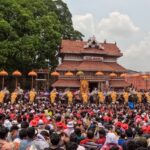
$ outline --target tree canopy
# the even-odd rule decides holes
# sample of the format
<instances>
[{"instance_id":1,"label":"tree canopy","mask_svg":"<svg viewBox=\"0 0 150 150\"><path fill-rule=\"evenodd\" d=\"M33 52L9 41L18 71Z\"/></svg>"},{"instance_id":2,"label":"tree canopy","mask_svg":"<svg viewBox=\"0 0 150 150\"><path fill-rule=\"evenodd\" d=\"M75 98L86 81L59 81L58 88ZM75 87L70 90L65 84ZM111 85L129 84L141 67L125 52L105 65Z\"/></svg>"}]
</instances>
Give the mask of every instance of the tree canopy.
<instances>
[{"instance_id":1,"label":"tree canopy","mask_svg":"<svg viewBox=\"0 0 150 150\"><path fill-rule=\"evenodd\" d=\"M42 68L47 66L48 64L46 60L49 60L52 67L56 66L58 62L57 56L59 48L60 43L62 38L67 39L82 39L82 34L78 31L74 30L71 20L72 16L66 4L61 0L0 0L0 68L6 69L10 71L17 69L23 72L26 72L34 68Z\"/></svg>"}]
</instances>

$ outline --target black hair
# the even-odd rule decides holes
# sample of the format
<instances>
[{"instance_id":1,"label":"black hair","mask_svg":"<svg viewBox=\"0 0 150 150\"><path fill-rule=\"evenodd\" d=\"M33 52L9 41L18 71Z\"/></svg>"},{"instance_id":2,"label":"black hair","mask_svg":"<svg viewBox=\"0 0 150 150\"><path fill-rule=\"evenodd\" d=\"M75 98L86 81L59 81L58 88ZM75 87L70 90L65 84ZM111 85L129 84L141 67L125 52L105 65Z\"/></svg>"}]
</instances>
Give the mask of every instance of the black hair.
<instances>
[{"instance_id":1,"label":"black hair","mask_svg":"<svg viewBox=\"0 0 150 150\"><path fill-rule=\"evenodd\" d=\"M75 128L75 131L74 131L77 136L81 136L81 129L79 128Z\"/></svg>"},{"instance_id":2,"label":"black hair","mask_svg":"<svg viewBox=\"0 0 150 150\"><path fill-rule=\"evenodd\" d=\"M106 136L106 131L104 129L100 129L99 132L100 135Z\"/></svg>"},{"instance_id":3,"label":"black hair","mask_svg":"<svg viewBox=\"0 0 150 150\"><path fill-rule=\"evenodd\" d=\"M92 130L88 130L87 135L88 138L91 139L94 137L94 132Z\"/></svg>"},{"instance_id":4,"label":"black hair","mask_svg":"<svg viewBox=\"0 0 150 150\"><path fill-rule=\"evenodd\" d=\"M18 130L20 128L16 125L14 125L10 128L10 132L15 131L13 130Z\"/></svg>"},{"instance_id":5,"label":"black hair","mask_svg":"<svg viewBox=\"0 0 150 150\"><path fill-rule=\"evenodd\" d=\"M28 127L27 130L27 136L32 139L35 135L35 128L33 127Z\"/></svg>"},{"instance_id":6,"label":"black hair","mask_svg":"<svg viewBox=\"0 0 150 150\"><path fill-rule=\"evenodd\" d=\"M27 137L27 130L25 129L21 129L19 132L19 136L21 140L22 140Z\"/></svg>"},{"instance_id":7,"label":"black hair","mask_svg":"<svg viewBox=\"0 0 150 150\"><path fill-rule=\"evenodd\" d=\"M28 128L29 127L29 123L25 121L24 120L21 124L21 128Z\"/></svg>"},{"instance_id":8,"label":"black hair","mask_svg":"<svg viewBox=\"0 0 150 150\"><path fill-rule=\"evenodd\" d=\"M133 137L133 132L131 128L130 128L125 131L127 132L125 132L127 137Z\"/></svg>"},{"instance_id":9,"label":"black hair","mask_svg":"<svg viewBox=\"0 0 150 150\"><path fill-rule=\"evenodd\" d=\"M117 145L113 145L115 146L110 147L110 150L119 150L119 147Z\"/></svg>"},{"instance_id":10,"label":"black hair","mask_svg":"<svg viewBox=\"0 0 150 150\"><path fill-rule=\"evenodd\" d=\"M66 145L66 150L77 150L78 146L78 144L74 142L68 142Z\"/></svg>"},{"instance_id":11,"label":"black hair","mask_svg":"<svg viewBox=\"0 0 150 150\"><path fill-rule=\"evenodd\" d=\"M133 140L129 140L126 144L126 146L127 150L135 150L137 147L136 142Z\"/></svg>"},{"instance_id":12,"label":"black hair","mask_svg":"<svg viewBox=\"0 0 150 150\"><path fill-rule=\"evenodd\" d=\"M60 140L60 136L56 133L52 133L51 137L50 137L52 145L56 146L57 145L59 144Z\"/></svg>"},{"instance_id":13,"label":"black hair","mask_svg":"<svg viewBox=\"0 0 150 150\"><path fill-rule=\"evenodd\" d=\"M3 139L3 141L6 137L8 133L8 129L5 127L0 127L0 139Z\"/></svg>"},{"instance_id":14,"label":"black hair","mask_svg":"<svg viewBox=\"0 0 150 150\"><path fill-rule=\"evenodd\" d=\"M76 134L74 133L73 132L70 136L70 141L73 142L78 143L78 139Z\"/></svg>"},{"instance_id":15,"label":"black hair","mask_svg":"<svg viewBox=\"0 0 150 150\"><path fill-rule=\"evenodd\" d=\"M49 137L49 135L48 131L47 131L44 130L40 132L41 135L45 137Z\"/></svg>"}]
</instances>

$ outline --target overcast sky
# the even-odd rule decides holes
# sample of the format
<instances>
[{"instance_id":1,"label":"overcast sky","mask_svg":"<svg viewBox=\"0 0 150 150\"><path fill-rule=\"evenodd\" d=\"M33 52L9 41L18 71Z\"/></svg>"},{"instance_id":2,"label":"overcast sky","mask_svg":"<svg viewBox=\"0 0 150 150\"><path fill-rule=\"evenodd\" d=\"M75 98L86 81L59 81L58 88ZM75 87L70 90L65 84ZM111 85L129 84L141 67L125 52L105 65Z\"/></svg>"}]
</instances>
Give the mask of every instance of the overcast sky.
<instances>
[{"instance_id":1,"label":"overcast sky","mask_svg":"<svg viewBox=\"0 0 150 150\"><path fill-rule=\"evenodd\" d=\"M139 71L150 71L150 0L64 0L67 4L73 16L73 21L74 27L85 35L85 39L87 39L91 36L96 35L97 40L103 42L105 38L108 42L114 42L116 41L119 47L122 51L124 55L123 57L119 59L119 62L127 68Z\"/></svg>"}]
</instances>

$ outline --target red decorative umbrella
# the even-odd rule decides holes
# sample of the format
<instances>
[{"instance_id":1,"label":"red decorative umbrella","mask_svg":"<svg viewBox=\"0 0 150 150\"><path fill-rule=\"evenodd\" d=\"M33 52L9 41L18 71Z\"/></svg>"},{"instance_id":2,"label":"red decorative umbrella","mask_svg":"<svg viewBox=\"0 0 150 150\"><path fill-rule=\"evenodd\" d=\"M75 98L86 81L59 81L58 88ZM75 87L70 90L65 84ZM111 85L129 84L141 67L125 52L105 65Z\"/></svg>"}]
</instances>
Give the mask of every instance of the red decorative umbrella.
<instances>
[{"instance_id":1,"label":"red decorative umbrella","mask_svg":"<svg viewBox=\"0 0 150 150\"><path fill-rule=\"evenodd\" d=\"M35 71L31 71L28 73L29 74L27 75L32 77L32 81L31 88L33 88L33 83L34 85L33 81L33 78L36 77L37 77L37 73Z\"/></svg>"},{"instance_id":2,"label":"red decorative umbrella","mask_svg":"<svg viewBox=\"0 0 150 150\"><path fill-rule=\"evenodd\" d=\"M4 78L6 76L8 76L8 74L5 70L1 70L3 71L0 71L0 76L2 76L2 90L4 87L4 81L5 83Z\"/></svg>"},{"instance_id":3,"label":"red decorative umbrella","mask_svg":"<svg viewBox=\"0 0 150 150\"><path fill-rule=\"evenodd\" d=\"M56 77L60 76L60 73L56 71L55 71L51 73L51 76L56 76Z\"/></svg>"},{"instance_id":4,"label":"red decorative umbrella","mask_svg":"<svg viewBox=\"0 0 150 150\"><path fill-rule=\"evenodd\" d=\"M16 89L18 85L18 78L16 77L22 76L22 73L19 71L17 70L13 72L12 75L15 76L16 80Z\"/></svg>"}]
</instances>

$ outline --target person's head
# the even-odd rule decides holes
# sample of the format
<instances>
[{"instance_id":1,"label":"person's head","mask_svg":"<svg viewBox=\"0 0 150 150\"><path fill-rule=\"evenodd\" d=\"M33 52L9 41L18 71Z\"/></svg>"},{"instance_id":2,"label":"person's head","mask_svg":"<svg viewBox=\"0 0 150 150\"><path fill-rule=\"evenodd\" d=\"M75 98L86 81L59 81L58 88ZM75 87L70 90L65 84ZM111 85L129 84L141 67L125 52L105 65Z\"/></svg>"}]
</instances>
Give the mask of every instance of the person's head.
<instances>
[{"instance_id":1,"label":"person's head","mask_svg":"<svg viewBox=\"0 0 150 150\"><path fill-rule=\"evenodd\" d=\"M29 127L29 123L25 121L24 120L21 124L21 128L28 128Z\"/></svg>"},{"instance_id":2,"label":"person's head","mask_svg":"<svg viewBox=\"0 0 150 150\"><path fill-rule=\"evenodd\" d=\"M49 140L49 132L44 130L43 131L42 130L40 134L47 140Z\"/></svg>"},{"instance_id":3,"label":"person's head","mask_svg":"<svg viewBox=\"0 0 150 150\"><path fill-rule=\"evenodd\" d=\"M106 133L104 129L100 129L99 132L99 136L101 137L105 137L106 135Z\"/></svg>"},{"instance_id":4,"label":"person's head","mask_svg":"<svg viewBox=\"0 0 150 150\"><path fill-rule=\"evenodd\" d=\"M81 136L81 129L79 128L75 128L75 133L77 136Z\"/></svg>"},{"instance_id":5,"label":"person's head","mask_svg":"<svg viewBox=\"0 0 150 150\"><path fill-rule=\"evenodd\" d=\"M115 145L111 147L110 150L119 150L119 147L116 145Z\"/></svg>"},{"instance_id":6,"label":"person's head","mask_svg":"<svg viewBox=\"0 0 150 150\"><path fill-rule=\"evenodd\" d=\"M145 139L143 138L141 139L140 137L138 140L138 138L135 140L137 147L145 147L145 149L148 145L148 141L147 143L146 137Z\"/></svg>"},{"instance_id":7,"label":"person's head","mask_svg":"<svg viewBox=\"0 0 150 150\"><path fill-rule=\"evenodd\" d=\"M27 138L27 130L25 129L21 129L19 132L19 138L22 140Z\"/></svg>"},{"instance_id":8,"label":"person's head","mask_svg":"<svg viewBox=\"0 0 150 150\"><path fill-rule=\"evenodd\" d=\"M126 145L127 150L135 150L137 147L136 142L133 140L129 140Z\"/></svg>"},{"instance_id":9,"label":"person's head","mask_svg":"<svg viewBox=\"0 0 150 150\"><path fill-rule=\"evenodd\" d=\"M74 142L68 142L66 145L66 150L77 150L78 146L78 144Z\"/></svg>"},{"instance_id":10,"label":"person's head","mask_svg":"<svg viewBox=\"0 0 150 150\"><path fill-rule=\"evenodd\" d=\"M0 139L5 140L6 137L8 133L8 129L5 127L0 127Z\"/></svg>"},{"instance_id":11,"label":"person's head","mask_svg":"<svg viewBox=\"0 0 150 150\"><path fill-rule=\"evenodd\" d=\"M141 128L137 128L137 130L136 130L138 135L141 136L143 134L143 130Z\"/></svg>"},{"instance_id":12,"label":"person's head","mask_svg":"<svg viewBox=\"0 0 150 150\"><path fill-rule=\"evenodd\" d=\"M89 139L93 139L94 137L94 132L92 130L88 130L87 135L87 136Z\"/></svg>"},{"instance_id":13,"label":"person's head","mask_svg":"<svg viewBox=\"0 0 150 150\"><path fill-rule=\"evenodd\" d=\"M27 136L29 139L33 139L35 136L35 128L33 127L28 127L27 130Z\"/></svg>"},{"instance_id":14,"label":"person's head","mask_svg":"<svg viewBox=\"0 0 150 150\"><path fill-rule=\"evenodd\" d=\"M60 140L60 136L56 133L52 133L51 138L50 136L51 143L52 145L57 146L59 144Z\"/></svg>"},{"instance_id":15,"label":"person's head","mask_svg":"<svg viewBox=\"0 0 150 150\"><path fill-rule=\"evenodd\" d=\"M133 137L133 132L131 128L130 128L126 130L126 136L129 137Z\"/></svg>"},{"instance_id":16,"label":"person's head","mask_svg":"<svg viewBox=\"0 0 150 150\"><path fill-rule=\"evenodd\" d=\"M120 138L125 139L126 135L124 132L121 132L120 134Z\"/></svg>"},{"instance_id":17,"label":"person's head","mask_svg":"<svg viewBox=\"0 0 150 150\"><path fill-rule=\"evenodd\" d=\"M78 139L76 134L74 133L73 132L70 136L70 141L73 142L78 143Z\"/></svg>"},{"instance_id":18,"label":"person's head","mask_svg":"<svg viewBox=\"0 0 150 150\"><path fill-rule=\"evenodd\" d=\"M11 136L14 138L18 136L18 129L19 129L17 125L14 125L10 128Z\"/></svg>"}]
</instances>

